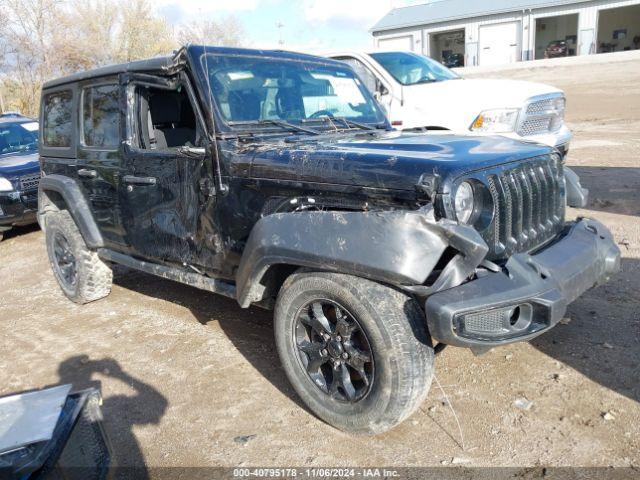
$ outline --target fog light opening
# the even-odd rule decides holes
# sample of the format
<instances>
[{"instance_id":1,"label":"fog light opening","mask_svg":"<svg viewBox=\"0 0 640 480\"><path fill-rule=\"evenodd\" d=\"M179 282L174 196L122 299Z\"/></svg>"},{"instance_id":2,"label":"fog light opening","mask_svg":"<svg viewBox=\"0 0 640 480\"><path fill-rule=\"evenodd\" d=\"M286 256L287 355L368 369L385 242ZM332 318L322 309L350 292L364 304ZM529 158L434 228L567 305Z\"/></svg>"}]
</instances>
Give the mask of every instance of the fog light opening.
<instances>
[{"instance_id":1,"label":"fog light opening","mask_svg":"<svg viewBox=\"0 0 640 480\"><path fill-rule=\"evenodd\" d=\"M514 307L511 311L509 315L509 324L511 331L523 331L529 328L531 324L533 316L533 307L529 304L522 304Z\"/></svg>"},{"instance_id":2,"label":"fog light opening","mask_svg":"<svg viewBox=\"0 0 640 480\"><path fill-rule=\"evenodd\" d=\"M521 311L519 306L512 310L510 317L510 325L514 327L517 323L520 317Z\"/></svg>"}]
</instances>

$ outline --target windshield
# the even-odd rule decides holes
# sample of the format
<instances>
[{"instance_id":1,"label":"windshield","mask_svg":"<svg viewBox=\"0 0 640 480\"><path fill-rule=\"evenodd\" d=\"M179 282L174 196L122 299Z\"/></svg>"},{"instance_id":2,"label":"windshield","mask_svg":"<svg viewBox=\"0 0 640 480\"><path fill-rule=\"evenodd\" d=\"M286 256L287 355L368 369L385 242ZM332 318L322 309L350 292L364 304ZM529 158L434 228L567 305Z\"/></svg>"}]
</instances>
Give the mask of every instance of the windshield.
<instances>
[{"instance_id":1,"label":"windshield","mask_svg":"<svg viewBox=\"0 0 640 480\"><path fill-rule=\"evenodd\" d=\"M245 124L279 125L284 128L293 124L313 124L313 128L344 128L350 121L362 124L380 124L385 122L385 116L363 84L349 67L277 58L264 58L248 56L227 56L208 54L202 57L202 65L208 73L212 92L218 111L228 124L234 126Z\"/></svg>"},{"instance_id":2,"label":"windshield","mask_svg":"<svg viewBox=\"0 0 640 480\"><path fill-rule=\"evenodd\" d=\"M411 85L456 79L460 78L453 72L441 64L427 57L413 53L407 52L383 52L370 54L375 60L386 70L392 75L394 79L403 85Z\"/></svg>"},{"instance_id":3,"label":"windshield","mask_svg":"<svg viewBox=\"0 0 640 480\"><path fill-rule=\"evenodd\" d=\"M38 122L22 122L4 122L0 123L0 154L16 153L26 151L35 151L38 147Z\"/></svg>"}]
</instances>

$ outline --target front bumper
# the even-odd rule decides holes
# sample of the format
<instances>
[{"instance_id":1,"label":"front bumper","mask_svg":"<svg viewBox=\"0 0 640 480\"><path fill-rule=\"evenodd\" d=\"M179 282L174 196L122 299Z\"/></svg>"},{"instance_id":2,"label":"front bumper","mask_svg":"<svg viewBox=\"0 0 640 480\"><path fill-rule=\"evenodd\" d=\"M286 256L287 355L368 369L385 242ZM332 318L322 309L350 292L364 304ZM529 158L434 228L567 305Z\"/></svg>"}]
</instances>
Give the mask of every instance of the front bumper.
<instances>
[{"instance_id":1,"label":"front bumper","mask_svg":"<svg viewBox=\"0 0 640 480\"><path fill-rule=\"evenodd\" d=\"M579 176L570 168L565 166L564 170L566 185L567 205L576 208L585 208L588 204L589 194L589 190L582 187Z\"/></svg>"},{"instance_id":2,"label":"front bumper","mask_svg":"<svg viewBox=\"0 0 640 480\"><path fill-rule=\"evenodd\" d=\"M28 225L37 222L37 189L32 192L21 192L17 191L5 193L0 193L0 232L9 230L14 226Z\"/></svg>"},{"instance_id":3,"label":"front bumper","mask_svg":"<svg viewBox=\"0 0 640 480\"><path fill-rule=\"evenodd\" d=\"M555 326L564 316L567 306L591 287L605 283L620 269L620 251L611 234L604 225L594 220L581 219L567 227L562 239L534 255L524 254L512 255L501 272L492 272L462 285L436 293L427 298L425 306L427 321L431 336L440 343L470 348L480 351L497 346L530 339L543 333Z\"/></svg>"},{"instance_id":4,"label":"front bumper","mask_svg":"<svg viewBox=\"0 0 640 480\"><path fill-rule=\"evenodd\" d=\"M558 149L563 157L565 156L568 151L570 142L571 142L573 136L571 131L565 124L556 132L549 133L538 135L522 136L515 132L500 134L502 135L516 140L539 143Z\"/></svg>"}]
</instances>

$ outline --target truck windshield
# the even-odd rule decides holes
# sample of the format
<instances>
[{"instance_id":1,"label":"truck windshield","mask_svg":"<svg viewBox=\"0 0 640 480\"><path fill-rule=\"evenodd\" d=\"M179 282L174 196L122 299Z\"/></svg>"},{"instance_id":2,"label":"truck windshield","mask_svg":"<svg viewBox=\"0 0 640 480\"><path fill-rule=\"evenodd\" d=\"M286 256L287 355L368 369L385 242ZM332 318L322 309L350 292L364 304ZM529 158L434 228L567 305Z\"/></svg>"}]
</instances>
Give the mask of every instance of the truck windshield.
<instances>
[{"instance_id":1,"label":"truck windshield","mask_svg":"<svg viewBox=\"0 0 640 480\"><path fill-rule=\"evenodd\" d=\"M38 147L38 122L23 122L0 122L0 155L13 153L17 153L25 151L35 151Z\"/></svg>"},{"instance_id":2,"label":"truck windshield","mask_svg":"<svg viewBox=\"0 0 640 480\"><path fill-rule=\"evenodd\" d=\"M375 60L386 70L392 75L395 80L405 86L412 85L457 79L461 78L441 64L427 57L413 53L407 52L381 52L371 54L371 57Z\"/></svg>"},{"instance_id":3,"label":"truck windshield","mask_svg":"<svg viewBox=\"0 0 640 480\"><path fill-rule=\"evenodd\" d=\"M282 128L309 124L314 129L329 129L348 128L352 125L376 125L386 123L385 116L369 92L350 68L331 64L308 62L283 58L206 54L201 57L202 68L207 71L214 101L220 114L228 125L238 128L244 125L255 127L278 125ZM304 132L303 127L289 129Z\"/></svg>"}]
</instances>

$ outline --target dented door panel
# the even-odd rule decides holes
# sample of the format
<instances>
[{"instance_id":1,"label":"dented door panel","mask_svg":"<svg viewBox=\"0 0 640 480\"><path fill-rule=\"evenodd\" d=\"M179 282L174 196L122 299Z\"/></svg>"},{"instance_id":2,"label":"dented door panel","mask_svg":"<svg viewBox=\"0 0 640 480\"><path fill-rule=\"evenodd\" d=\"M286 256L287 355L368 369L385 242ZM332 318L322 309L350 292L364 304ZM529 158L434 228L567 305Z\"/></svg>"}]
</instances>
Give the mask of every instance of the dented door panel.
<instances>
[{"instance_id":1,"label":"dented door panel","mask_svg":"<svg viewBox=\"0 0 640 480\"><path fill-rule=\"evenodd\" d=\"M131 246L133 252L140 257L171 263L192 265L195 261L196 243L201 205L198 184L203 174L204 167L202 159L185 158L177 152L141 151L133 151L126 155L123 164L123 174L120 180L120 203L123 207L123 220L126 243Z\"/></svg>"}]
</instances>

